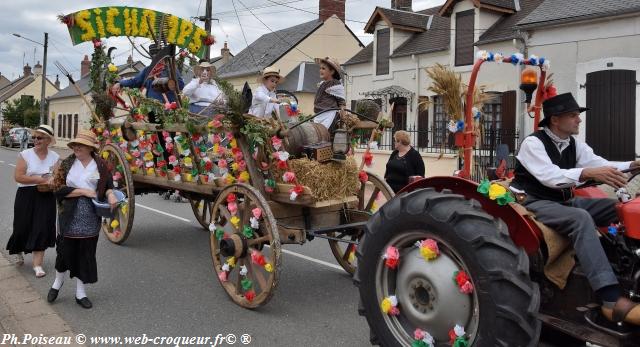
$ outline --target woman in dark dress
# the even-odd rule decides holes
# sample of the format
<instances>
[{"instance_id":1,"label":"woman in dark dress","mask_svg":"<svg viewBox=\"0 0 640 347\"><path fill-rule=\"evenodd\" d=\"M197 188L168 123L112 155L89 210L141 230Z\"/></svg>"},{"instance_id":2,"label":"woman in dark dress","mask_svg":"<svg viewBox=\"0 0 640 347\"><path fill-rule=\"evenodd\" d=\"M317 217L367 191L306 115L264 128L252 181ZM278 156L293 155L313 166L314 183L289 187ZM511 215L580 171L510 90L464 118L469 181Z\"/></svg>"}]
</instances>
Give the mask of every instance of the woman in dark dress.
<instances>
[{"instance_id":1,"label":"woman in dark dress","mask_svg":"<svg viewBox=\"0 0 640 347\"><path fill-rule=\"evenodd\" d=\"M425 168L423 160L419 152L410 145L410 139L409 134L405 131L397 131L394 135L394 139L395 149L392 153L386 165L386 169L384 177L386 181L393 190L396 193L409 183L409 178L413 176L425 176Z\"/></svg>"},{"instance_id":2,"label":"woman in dark dress","mask_svg":"<svg viewBox=\"0 0 640 347\"><path fill-rule=\"evenodd\" d=\"M76 302L84 308L91 308L92 304L87 297L84 284L97 282L97 273L96 250L102 219L96 213L91 199L97 197L100 202L107 199L112 208L115 208L117 201L113 191L113 182L105 161L97 155L98 147L95 133L83 129L68 145L74 153L62 161L54 179L55 193L59 205L58 216L59 227L56 248L57 252L56 263L56 277L47 297L48 302L55 302L68 270L71 278L76 278Z\"/></svg>"},{"instance_id":3,"label":"woman in dark dress","mask_svg":"<svg viewBox=\"0 0 640 347\"><path fill-rule=\"evenodd\" d=\"M21 266L24 262L23 253L33 253L33 267L36 277L40 278L46 274L42 267L45 249L55 245L55 231L56 209L54 195L50 192L39 192L36 186L49 184L53 172L59 161L59 155L48 148L55 140L52 127L42 124L33 131L34 147L20 152L16 164L14 177L18 185L14 206L13 232L6 247L10 254L14 255L16 264Z\"/></svg>"}]
</instances>

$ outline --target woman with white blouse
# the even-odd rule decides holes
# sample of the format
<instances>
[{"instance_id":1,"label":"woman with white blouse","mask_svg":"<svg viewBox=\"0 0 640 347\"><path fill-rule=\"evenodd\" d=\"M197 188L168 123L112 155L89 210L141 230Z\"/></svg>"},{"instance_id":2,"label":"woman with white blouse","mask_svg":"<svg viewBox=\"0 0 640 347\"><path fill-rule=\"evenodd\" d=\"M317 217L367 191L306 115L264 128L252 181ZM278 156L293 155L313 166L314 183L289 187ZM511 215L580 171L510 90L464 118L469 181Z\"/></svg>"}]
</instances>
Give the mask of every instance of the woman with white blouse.
<instances>
[{"instance_id":1,"label":"woman with white blouse","mask_svg":"<svg viewBox=\"0 0 640 347\"><path fill-rule=\"evenodd\" d=\"M257 117L265 117L270 118L274 112L278 115L280 101L277 99L276 90L277 85L282 81L282 77L277 69L270 67L264 69L262 75L258 79L258 86L253 94L252 103L251 107L248 113Z\"/></svg>"},{"instance_id":2,"label":"woman with white blouse","mask_svg":"<svg viewBox=\"0 0 640 347\"><path fill-rule=\"evenodd\" d=\"M84 308L89 309L92 305L85 292L85 283L97 283L97 273L96 250L99 234L101 228L102 218L96 214L92 199L96 198L100 201L107 199L113 210L116 206L117 200L113 190L113 181L105 161L97 155L98 147L96 135L87 129L79 132L75 139L69 142L68 146L73 150L73 154L63 160L54 178L55 194L59 204L58 216L59 228L57 242L56 277L47 297L48 302L54 302L69 270L71 278L76 277L76 302Z\"/></svg>"},{"instance_id":3,"label":"woman with white blouse","mask_svg":"<svg viewBox=\"0 0 640 347\"><path fill-rule=\"evenodd\" d=\"M36 186L48 184L59 160L59 155L48 148L55 142L53 130L49 125L40 125L33 131L34 147L20 152L16 164L14 176L18 186L14 207L13 232L6 247L10 254L15 255L15 263L21 266L24 262L23 253L33 253L33 269L37 278L47 275L42 267L45 249L55 246L55 231L56 209L54 195L50 192L39 192Z\"/></svg>"},{"instance_id":4,"label":"woman with white blouse","mask_svg":"<svg viewBox=\"0 0 640 347\"><path fill-rule=\"evenodd\" d=\"M213 78L213 65L206 61L200 63L198 66L198 76L193 78L183 89L183 94L189 97L189 112L207 116L213 116L216 112L216 106L224 106L226 103L226 97L216 82Z\"/></svg>"}]
</instances>

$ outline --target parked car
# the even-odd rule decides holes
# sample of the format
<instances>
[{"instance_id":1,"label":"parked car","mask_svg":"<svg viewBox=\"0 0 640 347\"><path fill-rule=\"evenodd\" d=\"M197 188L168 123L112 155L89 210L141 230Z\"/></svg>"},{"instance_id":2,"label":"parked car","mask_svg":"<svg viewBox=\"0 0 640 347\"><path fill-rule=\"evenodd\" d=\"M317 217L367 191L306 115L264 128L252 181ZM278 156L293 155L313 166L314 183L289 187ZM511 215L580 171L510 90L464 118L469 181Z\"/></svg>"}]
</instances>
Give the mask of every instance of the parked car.
<instances>
[{"instance_id":1,"label":"parked car","mask_svg":"<svg viewBox=\"0 0 640 347\"><path fill-rule=\"evenodd\" d=\"M31 135L31 131L27 128L11 128L7 134L4 138L4 145L12 148L15 147L20 147L20 140L22 136L23 132L27 132L28 140L28 147L33 147L33 139Z\"/></svg>"}]
</instances>

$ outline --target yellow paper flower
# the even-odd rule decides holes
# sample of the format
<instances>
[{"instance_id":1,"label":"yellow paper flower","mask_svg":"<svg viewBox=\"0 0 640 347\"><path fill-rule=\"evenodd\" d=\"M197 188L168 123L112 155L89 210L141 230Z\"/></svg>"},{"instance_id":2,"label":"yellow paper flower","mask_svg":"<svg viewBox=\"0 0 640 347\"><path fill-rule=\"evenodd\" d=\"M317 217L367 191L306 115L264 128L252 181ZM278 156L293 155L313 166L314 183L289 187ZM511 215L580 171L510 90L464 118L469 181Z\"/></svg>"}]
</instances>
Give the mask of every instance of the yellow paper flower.
<instances>
[{"instance_id":1,"label":"yellow paper flower","mask_svg":"<svg viewBox=\"0 0 640 347\"><path fill-rule=\"evenodd\" d=\"M108 67L108 71L114 73L118 71L118 68L113 64L109 64Z\"/></svg>"},{"instance_id":2,"label":"yellow paper flower","mask_svg":"<svg viewBox=\"0 0 640 347\"><path fill-rule=\"evenodd\" d=\"M239 228L240 219L239 217L234 215L230 220L230 221L232 224L236 229Z\"/></svg>"},{"instance_id":3,"label":"yellow paper flower","mask_svg":"<svg viewBox=\"0 0 640 347\"><path fill-rule=\"evenodd\" d=\"M249 182L250 178L250 174L246 171L242 171L239 175L239 181L244 183Z\"/></svg>"},{"instance_id":4,"label":"yellow paper flower","mask_svg":"<svg viewBox=\"0 0 640 347\"><path fill-rule=\"evenodd\" d=\"M103 151L101 155L102 155L102 158L106 160L109 156L109 153L107 151Z\"/></svg>"},{"instance_id":5,"label":"yellow paper flower","mask_svg":"<svg viewBox=\"0 0 640 347\"><path fill-rule=\"evenodd\" d=\"M185 166L190 167L192 167L193 163L191 158L190 157L186 157L185 159L184 157L184 162Z\"/></svg>"},{"instance_id":6,"label":"yellow paper flower","mask_svg":"<svg viewBox=\"0 0 640 347\"><path fill-rule=\"evenodd\" d=\"M356 259L355 252L353 251L352 250L349 254L348 258L348 262L350 263L354 263Z\"/></svg>"},{"instance_id":7,"label":"yellow paper flower","mask_svg":"<svg viewBox=\"0 0 640 347\"><path fill-rule=\"evenodd\" d=\"M437 258L438 254L428 247L420 247L420 252L424 259L428 261Z\"/></svg>"},{"instance_id":8,"label":"yellow paper flower","mask_svg":"<svg viewBox=\"0 0 640 347\"><path fill-rule=\"evenodd\" d=\"M231 267L235 267L236 263L236 261L235 257L231 257L227 259L226 263Z\"/></svg>"},{"instance_id":9,"label":"yellow paper flower","mask_svg":"<svg viewBox=\"0 0 640 347\"><path fill-rule=\"evenodd\" d=\"M121 213L126 215L128 211L128 204L124 203L126 204L122 204L121 208L119 209L121 209Z\"/></svg>"},{"instance_id":10,"label":"yellow paper flower","mask_svg":"<svg viewBox=\"0 0 640 347\"><path fill-rule=\"evenodd\" d=\"M113 229L117 228L120 224L118 220L117 219L113 219L110 224L111 228Z\"/></svg>"},{"instance_id":11,"label":"yellow paper flower","mask_svg":"<svg viewBox=\"0 0 640 347\"><path fill-rule=\"evenodd\" d=\"M269 272L273 272L273 266L269 263L265 264L264 267L265 271Z\"/></svg>"},{"instance_id":12,"label":"yellow paper flower","mask_svg":"<svg viewBox=\"0 0 640 347\"><path fill-rule=\"evenodd\" d=\"M121 35L121 29L115 26L115 17L119 16L120 13L118 8L117 8L112 7L107 10L106 21L107 25L106 26L107 32L112 35L117 36Z\"/></svg>"},{"instance_id":13,"label":"yellow paper flower","mask_svg":"<svg viewBox=\"0 0 640 347\"><path fill-rule=\"evenodd\" d=\"M142 130L138 130L137 133L138 137L141 137L145 135L145 132Z\"/></svg>"},{"instance_id":14,"label":"yellow paper flower","mask_svg":"<svg viewBox=\"0 0 640 347\"><path fill-rule=\"evenodd\" d=\"M169 15L168 20L168 28L169 28L167 37L167 41L170 43L176 43L176 38L178 33L179 27L179 18L173 15Z\"/></svg>"},{"instance_id":15,"label":"yellow paper flower","mask_svg":"<svg viewBox=\"0 0 640 347\"><path fill-rule=\"evenodd\" d=\"M392 304L390 299L388 298L384 298L386 299L383 299L380 306L383 313L388 314L392 307Z\"/></svg>"},{"instance_id":16,"label":"yellow paper flower","mask_svg":"<svg viewBox=\"0 0 640 347\"><path fill-rule=\"evenodd\" d=\"M239 164L235 162L231 165L232 170L234 171L238 171L239 167Z\"/></svg>"},{"instance_id":17,"label":"yellow paper flower","mask_svg":"<svg viewBox=\"0 0 640 347\"><path fill-rule=\"evenodd\" d=\"M178 37L177 38L176 42L179 46L183 46L185 43L187 37L193 33L193 24L189 21L182 20L181 22L180 29L180 33Z\"/></svg>"},{"instance_id":18,"label":"yellow paper flower","mask_svg":"<svg viewBox=\"0 0 640 347\"><path fill-rule=\"evenodd\" d=\"M155 171L154 168L147 168L147 175L151 176L155 175Z\"/></svg>"},{"instance_id":19,"label":"yellow paper flower","mask_svg":"<svg viewBox=\"0 0 640 347\"><path fill-rule=\"evenodd\" d=\"M237 142L237 141L234 137L230 142L231 148L236 148L238 147Z\"/></svg>"},{"instance_id":20,"label":"yellow paper flower","mask_svg":"<svg viewBox=\"0 0 640 347\"><path fill-rule=\"evenodd\" d=\"M156 26L156 12L145 8L142 12L142 15L140 19L140 23L139 36L142 36L152 38L151 30L152 32ZM146 21L148 17L148 22Z\"/></svg>"},{"instance_id":21,"label":"yellow paper flower","mask_svg":"<svg viewBox=\"0 0 640 347\"><path fill-rule=\"evenodd\" d=\"M235 178L232 175L228 174L227 174L225 178L225 183L228 184L233 184L235 182Z\"/></svg>"},{"instance_id":22,"label":"yellow paper flower","mask_svg":"<svg viewBox=\"0 0 640 347\"><path fill-rule=\"evenodd\" d=\"M186 173L185 176L185 181L190 182L192 182L193 178L192 174L190 173Z\"/></svg>"},{"instance_id":23,"label":"yellow paper flower","mask_svg":"<svg viewBox=\"0 0 640 347\"><path fill-rule=\"evenodd\" d=\"M153 160L153 154L150 152L146 152L143 157L145 161L149 161Z\"/></svg>"},{"instance_id":24,"label":"yellow paper flower","mask_svg":"<svg viewBox=\"0 0 640 347\"><path fill-rule=\"evenodd\" d=\"M489 192L489 199L494 200L500 196L501 196L507 192L506 188L501 185L493 183L490 187Z\"/></svg>"},{"instance_id":25,"label":"yellow paper flower","mask_svg":"<svg viewBox=\"0 0 640 347\"><path fill-rule=\"evenodd\" d=\"M91 23L89 21L91 14L88 10L84 10L76 13L75 18L75 24L84 32L81 36L81 40L85 41L89 41L96 38L96 34Z\"/></svg>"},{"instance_id":26,"label":"yellow paper flower","mask_svg":"<svg viewBox=\"0 0 640 347\"><path fill-rule=\"evenodd\" d=\"M128 153L125 153L125 158L127 161L131 161L132 160L132 156Z\"/></svg>"},{"instance_id":27,"label":"yellow paper flower","mask_svg":"<svg viewBox=\"0 0 640 347\"><path fill-rule=\"evenodd\" d=\"M216 143L215 145L214 143L213 150L214 153L218 153L219 149L219 144Z\"/></svg>"}]
</instances>

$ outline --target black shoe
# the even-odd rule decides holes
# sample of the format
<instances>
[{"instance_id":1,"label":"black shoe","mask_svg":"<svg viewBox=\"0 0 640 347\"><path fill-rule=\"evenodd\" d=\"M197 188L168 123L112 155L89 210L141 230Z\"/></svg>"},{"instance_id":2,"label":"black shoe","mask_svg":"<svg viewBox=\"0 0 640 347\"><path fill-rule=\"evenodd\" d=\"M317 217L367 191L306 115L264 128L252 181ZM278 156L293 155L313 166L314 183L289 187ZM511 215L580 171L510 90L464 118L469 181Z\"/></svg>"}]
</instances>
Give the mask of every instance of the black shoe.
<instances>
[{"instance_id":1,"label":"black shoe","mask_svg":"<svg viewBox=\"0 0 640 347\"><path fill-rule=\"evenodd\" d=\"M47 296L47 301L50 303L54 302L57 298L59 291L59 290L52 288L50 288L50 289Z\"/></svg>"},{"instance_id":2,"label":"black shoe","mask_svg":"<svg viewBox=\"0 0 640 347\"><path fill-rule=\"evenodd\" d=\"M92 308L92 304L90 300L86 297L85 297L81 299L76 298L76 303L83 307L83 308L88 309Z\"/></svg>"}]
</instances>

